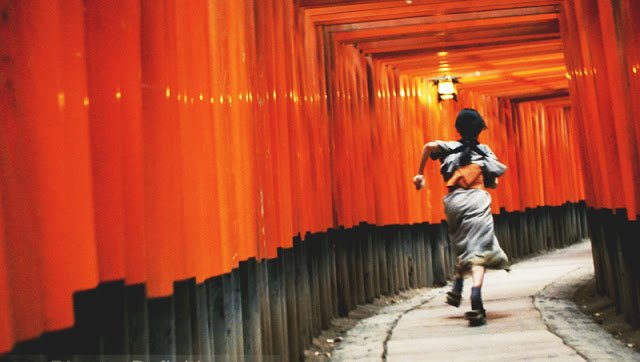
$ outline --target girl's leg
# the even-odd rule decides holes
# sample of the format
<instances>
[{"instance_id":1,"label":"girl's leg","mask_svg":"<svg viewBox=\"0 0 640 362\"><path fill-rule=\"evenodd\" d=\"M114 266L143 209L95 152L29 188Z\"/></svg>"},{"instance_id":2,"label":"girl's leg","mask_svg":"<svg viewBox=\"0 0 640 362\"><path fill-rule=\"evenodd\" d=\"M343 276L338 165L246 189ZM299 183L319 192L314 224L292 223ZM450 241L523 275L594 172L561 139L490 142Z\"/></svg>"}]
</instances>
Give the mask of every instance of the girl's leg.
<instances>
[{"instance_id":1,"label":"girl's leg","mask_svg":"<svg viewBox=\"0 0 640 362\"><path fill-rule=\"evenodd\" d=\"M472 286L481 288L483 284L484 275L486 270L484 266L480 265L474 265L472 268Z\"/></svg>"},{"instance_id":2,"label":"girl's leg","mask_svg":"<svg viewBox=\"0 0 640 362\"><path fill-rule=\"evenodd\" d=\"M472 310L484 311L484 309L481 294L481 288L483 283L485 272L486 270L484 266L478 265L472 266L472 277L471 300Z\"/></svg>"},{"instance_id":3,"label":"girl's leg","mask_svg":"<svg viewBox=\"0 0 640 362\"><path fill-rule=\"evenodd\" d=\"M464 275L457 271L454 275L454 281L452 289L447 294L446 302L450 305L455 307L459 307L461 302L462 296L461 297L463 286L463 276Z\"/></svg>"},{"instance_id":4,"label":"girl's leg","mask_svg":"<svg viewBox=\"0 0 640 362\"><path fill-rule=\"evenodd\" d=\"M454 275L454 281L452 291L459 293L462 293L463 285L463 275L457 272Z\"/></svg>"}]
</instances>

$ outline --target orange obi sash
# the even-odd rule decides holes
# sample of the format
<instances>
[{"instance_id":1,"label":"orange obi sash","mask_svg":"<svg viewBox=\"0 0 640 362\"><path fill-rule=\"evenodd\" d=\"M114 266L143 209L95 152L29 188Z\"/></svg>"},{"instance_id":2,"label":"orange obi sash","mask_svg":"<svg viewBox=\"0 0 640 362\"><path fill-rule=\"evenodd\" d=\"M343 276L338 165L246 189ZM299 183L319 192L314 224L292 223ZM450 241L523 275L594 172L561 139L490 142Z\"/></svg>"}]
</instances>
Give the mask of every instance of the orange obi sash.
<instances>
[{"instance_id":1,"label":"orange obi sash","mask_svg":"<svg viewBox=\"0 0 640 362\"><path fill-rule=\"evenodd\" d=\"M452 177L448 180L446 184L450 189L454 188L475 189L480 189L484 188L484 177L480 166L476 164L470 163L470 164L460 167L453 173Z\"/></svg>"}]
</instances>

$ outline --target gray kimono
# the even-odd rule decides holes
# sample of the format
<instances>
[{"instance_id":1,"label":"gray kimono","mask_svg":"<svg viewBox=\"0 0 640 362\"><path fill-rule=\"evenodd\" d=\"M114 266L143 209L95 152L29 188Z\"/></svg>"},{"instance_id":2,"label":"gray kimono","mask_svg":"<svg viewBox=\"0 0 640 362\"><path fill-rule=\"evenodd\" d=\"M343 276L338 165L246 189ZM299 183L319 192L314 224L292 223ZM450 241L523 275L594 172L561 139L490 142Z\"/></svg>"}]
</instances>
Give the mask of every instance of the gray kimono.
<instances>
[{"instance_id":1,"label":"gray kimono","mask_svg":"<svg viewBox=\"0 0 640 362\"><path fill-rule=\"evenodd\" d=\"M494 232L494 225L491 210L491 195L483 189L470 189L456 188L448 193L444 198L445 211L447 218L450 241L454 246L458 257L456 270L461 273L468 272L473 265L482 265L491 269L508 269L509 265L508 258L500 246ZM499 176L506 170L506 166L502 165L487 145L481 144L477 147L486 154L486 158L475 152L471 154L471 162L479 165L485 174L489 171L495 177ZM441 171L446 182L460 165L459 160L462 153L454 153L441 158ZM441 141L436 141L443 153L455 149L462 144L455 141L445 142Z\"/></svg>"}]
</instances>

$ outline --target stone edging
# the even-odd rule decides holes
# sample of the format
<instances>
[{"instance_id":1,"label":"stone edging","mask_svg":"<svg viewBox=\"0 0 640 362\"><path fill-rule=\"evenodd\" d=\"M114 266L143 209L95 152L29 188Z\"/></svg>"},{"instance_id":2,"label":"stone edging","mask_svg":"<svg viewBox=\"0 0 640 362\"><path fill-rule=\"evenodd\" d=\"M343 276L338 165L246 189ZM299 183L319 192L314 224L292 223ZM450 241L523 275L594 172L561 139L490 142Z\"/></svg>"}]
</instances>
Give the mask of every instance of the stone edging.
<instances>
[{"instance_id":1,"label":"stone edging","mask_svg":"<svg viewBox=\"0 0 640 362\"><path fill-rule=\"evenodd\" d=\"M580 310L573 300L576 291L594 277L593 265L579 268L554 281L533 297L533 304L540 313L542 320L550 331L559 337L568 346L575 350L580 356L590 361L601 361L605 360L620 361L640 361L640 353L636 352L611 336L608 332L594 322Z\"/></svg>"}]
</instances>

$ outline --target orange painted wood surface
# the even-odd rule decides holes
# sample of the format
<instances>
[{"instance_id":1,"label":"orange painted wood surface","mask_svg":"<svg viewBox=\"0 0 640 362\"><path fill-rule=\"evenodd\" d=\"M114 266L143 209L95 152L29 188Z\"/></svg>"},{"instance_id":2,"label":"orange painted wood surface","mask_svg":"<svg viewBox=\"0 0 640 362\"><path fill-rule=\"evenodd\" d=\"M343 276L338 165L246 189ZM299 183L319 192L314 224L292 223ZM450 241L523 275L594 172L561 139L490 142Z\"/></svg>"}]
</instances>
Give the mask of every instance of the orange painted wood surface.
<instances>
[{"instance_id":1,"label":"orange painted wood surface","mask_svg":"<svg viewBox=\"0 0 640 362\"><path fill-rule=\"evenodd\" d=\"M446 191L436 162L429 162L425 171L427 189L416 193L411 179L417 170L422 144L432 139L455 140L454 118L462 107L477 108L490 126L480 137L509 168L493 195L493 213L587 200L589 207L624 209L635 219L640 198L640 128L632 115L638 113L640 57L639 5L635 2L522 0L510 4L492 1L422 1L412 10L405 1L180 1L88 0L0 0L3 17L0 26L0 161L0 354L9 350L15 343L73 325L72 294L106 281L123 280L128 284L145 284L149 298L172 295L174 282L194 277L197 282L229 272L245 259L276 258L279 248L292 247L292 237L365 222L379 226L443 221L442 198ZM445 67L460 75L458 102L438 102L432 79L443 74Z\"/></svg>"},{"instance_id":2,"label":"orange painted wood surface","mask_svg":"<svg viewBox=\"0 0 640 362\"><path fill-rule=\"evenodd\" d=\"M571 99L575 115L573 129L578 136L586 181L585 190L587 203L592 207L614 209L625 208L630 219L636 219L638 212L640 154L638 150L639 128L632 112L638 109L637 89L637 49L632 46L637 43L639 32L636 19L640 12L640 8L632 2L619 2L580 0L566 3L561 24L567 60L567 76L570 80Z\"/></svg>"}]
</instances>

